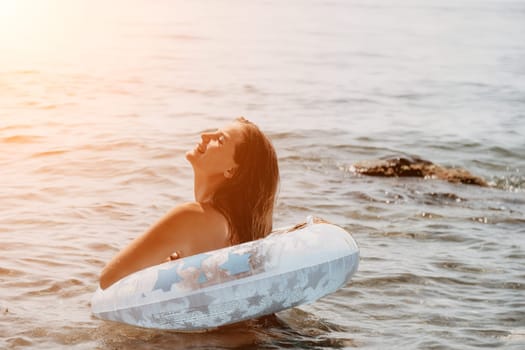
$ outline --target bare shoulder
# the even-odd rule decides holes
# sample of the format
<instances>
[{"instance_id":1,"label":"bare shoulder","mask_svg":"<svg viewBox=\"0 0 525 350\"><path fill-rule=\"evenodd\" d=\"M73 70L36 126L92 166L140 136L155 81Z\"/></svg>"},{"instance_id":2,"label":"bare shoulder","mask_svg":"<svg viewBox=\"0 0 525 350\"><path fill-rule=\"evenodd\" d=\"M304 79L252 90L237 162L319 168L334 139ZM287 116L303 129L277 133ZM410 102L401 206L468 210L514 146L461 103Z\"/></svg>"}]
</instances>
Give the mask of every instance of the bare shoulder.
<instances>
[{"instance_id":1,"label":"bare shoulder","mask_svg":"<svg viewBox=\"0 0 525 350\"><path fill-rule=\"evenodd\" d=\"M179 205L171 210L170 210L162 220L164 226L172 228L167 230L180 237L184 237L185 241L183 255L187 256L210 250L221 248L228 245L228 238L229 230L227 221L225 217L211 205L194 202L190 202Z\"/></svg>"},{"instance_id":2,"label":"bare shoulder","mask_svg":"<svg viewBox=\"0 0 525 350\"><path fill-rule=\"evenodd\" d=\"M166 216L166 219L178 221L179 226L188 220L192 225L210 225L215 226L223 224L227 224L226 218L218 211L210 205L196 202L188 202L177 206L170 210Z\"/></svg>"}]
</instances>

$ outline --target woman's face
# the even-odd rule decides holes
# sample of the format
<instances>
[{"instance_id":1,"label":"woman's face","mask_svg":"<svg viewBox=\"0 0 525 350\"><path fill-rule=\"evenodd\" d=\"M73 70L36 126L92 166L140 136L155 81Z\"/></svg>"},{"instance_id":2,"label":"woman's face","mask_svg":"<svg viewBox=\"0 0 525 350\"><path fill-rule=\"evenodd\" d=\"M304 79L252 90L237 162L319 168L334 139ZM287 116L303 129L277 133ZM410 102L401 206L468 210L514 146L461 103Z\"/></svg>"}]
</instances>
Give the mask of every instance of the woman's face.
<instances>
[{"instance_id":1,"label":"woman's face","mask_svg":"<svg viewBox=\"0 0 525 350\"><path fill-rule=\"evenodd\" d=\"M237 145L243 140L243 128L242 124L238 122L234 122L226 127L213 132L201 134L201 142L192 150L186 153L186 157L193 167L195 171L208 177L221 175L227 178L232 177L238 165L234 162L235 149Z\"/></svg>"}]
</instances>

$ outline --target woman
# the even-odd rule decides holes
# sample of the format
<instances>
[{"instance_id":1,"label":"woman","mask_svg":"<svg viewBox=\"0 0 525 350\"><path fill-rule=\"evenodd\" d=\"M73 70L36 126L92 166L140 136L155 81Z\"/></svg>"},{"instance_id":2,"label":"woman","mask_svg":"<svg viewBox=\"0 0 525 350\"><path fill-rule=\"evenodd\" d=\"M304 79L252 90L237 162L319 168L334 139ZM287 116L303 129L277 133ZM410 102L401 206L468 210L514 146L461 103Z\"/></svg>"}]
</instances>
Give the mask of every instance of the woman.
<instances>
[{"instance_id":1,"label":"woman","mask_svg":"<svg viewBox=\"0 0 525 350\"><path fill-rule=\"evenodd\" d=\"M201 135L202 141L191 151L186 154L187 160L191 163L194 173L194 191L195 201L180 205L174 208L142 235L137 238L115 256L102 271L100 278L100 287L104 289L126 276L144 268L162 263L175 254L176 258L184 257L264 237L272 230L272 217L279 177L278 163L275 151L269 139L251 122L241 117L225 128Z\"/></svg>"}]
</instances>

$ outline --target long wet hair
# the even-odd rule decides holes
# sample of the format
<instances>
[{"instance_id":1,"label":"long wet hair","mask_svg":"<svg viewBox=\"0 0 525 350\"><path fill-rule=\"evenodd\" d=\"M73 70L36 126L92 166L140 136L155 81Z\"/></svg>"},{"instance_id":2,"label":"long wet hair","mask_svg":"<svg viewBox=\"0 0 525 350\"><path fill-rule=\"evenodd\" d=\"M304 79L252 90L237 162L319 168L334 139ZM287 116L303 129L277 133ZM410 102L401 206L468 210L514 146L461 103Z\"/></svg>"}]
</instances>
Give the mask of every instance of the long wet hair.
<instances>
[{"instance_id":1,"label":"long wet hair","mask_svg":"<svg viewBox=\"0 0 525 350\"><path fill-rule=\"evenodd\" d=\"M212 198L213 205L227 218L230 231L230 244L237 244L262 238L272 231L273 219L273 211L276 198L279 180L279 172L277 156L272 143L256 125L242 117L235 120L243 125L243 137L241 142L236 145L234 159L238 166L233 176L222 183Z\"/></svg>"}]
</instances>

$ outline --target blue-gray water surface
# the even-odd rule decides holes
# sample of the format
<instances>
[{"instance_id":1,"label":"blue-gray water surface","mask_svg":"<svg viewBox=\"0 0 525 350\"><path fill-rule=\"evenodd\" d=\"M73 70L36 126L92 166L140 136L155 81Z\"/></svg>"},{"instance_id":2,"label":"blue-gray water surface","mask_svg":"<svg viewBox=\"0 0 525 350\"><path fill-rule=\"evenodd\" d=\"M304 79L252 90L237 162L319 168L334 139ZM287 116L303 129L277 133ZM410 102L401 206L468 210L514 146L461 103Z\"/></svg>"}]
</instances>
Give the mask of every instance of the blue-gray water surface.
<instances>
[{"instance_id":1,"label":"blue-gray water surface","mask_svg":"<svg viewBox=\"0 0 525 350\"><path fill-rule=\"evenodd\" d=\"M488 348L521 349L525 348L525 2L516 0L429 0L153 1L122 1L8 0L0 2L0 305L0 349L198 349L231 348L287 349L461 349ZM183 155L199 141L199 132L220 127L241 114L255 122L271 137L280 159L281 182L274 226L286 226L303 221L307 215L316 215L343 227L353 234L361 249L360 269L347 287L312 304L281 312L278 323L245 325L216 332L193 334L148 330L101 321L91 316L89 303L102 267L115 253L175 205L192 199L192 172ZM455 184L436 179L363 177L351 170L356 161L414 154L444 166L465 168L489 181L490 187Z\"/></svg>"}]
</instances>

